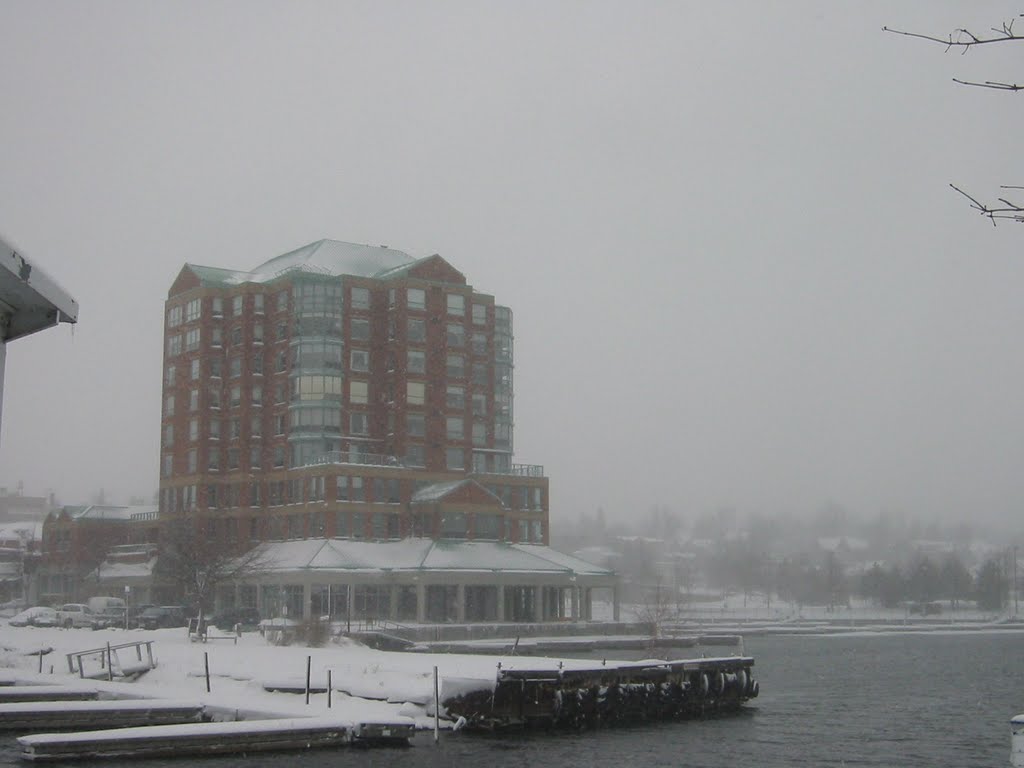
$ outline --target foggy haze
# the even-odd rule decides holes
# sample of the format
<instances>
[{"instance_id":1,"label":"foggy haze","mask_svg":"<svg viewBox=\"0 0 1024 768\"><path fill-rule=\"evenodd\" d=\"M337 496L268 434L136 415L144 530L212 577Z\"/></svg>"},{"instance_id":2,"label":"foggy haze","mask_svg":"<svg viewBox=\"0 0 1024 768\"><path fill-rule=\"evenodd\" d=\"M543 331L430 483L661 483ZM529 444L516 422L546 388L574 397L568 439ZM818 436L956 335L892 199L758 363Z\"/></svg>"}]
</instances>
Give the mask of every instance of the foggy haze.
<instances>
[{"instance_id":1,"label":"foggy haze","mask_svg":"<svg viewBox=\"0 0 1024 768\"><path fill-rule=\"evenodd\" d=\"M320 238L389 245L417 257L437 252L514 313L516 460L543 465L551 480L552 522L602 507L612 519L639 516L658 503L690 517L725 504L744 512L806 512L832 501L869 516L888 511L925 516L1009 518L1024 502L1024 366L1019 338L1024 322L1024 231L1011 222L993 228L947 186L951 182L991 200L1001 184L1024 184L1024 169L1012 150L1022 106L1014 95L954 85L950 78L1020 80L1011 45L946 55L940 46L883 33L882 25L943 35L959 25L987 29L1019 14L1019 4L754 2L720 3L47 3L0 1L0 105L0 233L80 303L79 325L46 331L9 345L0 440L0 485L79 504L104 487L109 499L152 498L158 482L163 301L184 262L245 269Z\"/></svg>"}]
</instances>

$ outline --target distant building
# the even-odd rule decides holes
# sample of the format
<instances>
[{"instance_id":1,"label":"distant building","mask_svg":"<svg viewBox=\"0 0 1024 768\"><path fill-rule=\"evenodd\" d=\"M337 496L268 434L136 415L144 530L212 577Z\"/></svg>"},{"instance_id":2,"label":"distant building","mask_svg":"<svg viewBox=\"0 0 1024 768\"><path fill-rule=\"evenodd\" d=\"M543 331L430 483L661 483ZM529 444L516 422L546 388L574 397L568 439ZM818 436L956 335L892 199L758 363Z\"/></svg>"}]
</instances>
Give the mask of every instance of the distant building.
<instances>
[{"instance_id":1,"label":"distant building","mask_svg":"<svg viewBox=\"0 0 1024 768\"><path fill-rule=\"evenodd\" d=\"M120 546L154 544L158 537L158 517L156 507L92 505L88 506L67 506L50 514L43 525L41 555L37 574L38 602L48 605L79 601L91 596L106 595L120 596L125 583L105 580L106 572L102 566Z\"/></svg>"},{"instance_id":2,"label":"distant building","mask_svg":"<svg viewBox=\"0 0 1024 768\"><path fill-rule=\"evenodd\" d=\"M549 550L549 484L541 466L513 463L513 312L471 286L464 275L438 255L416 260L394 249L320 240L245 272L186 263L170 288L165 314L159 505L161 521L190 520L203 535L240 550L259 544L273 552L277 562L296 562L294 570L276 568L272 581L220 595L219 603L242 602L270 615L324 610L315 597L320 587L333 585L331 615L348 615L540 620L588 616L592 588L615 586L614 573ZM311 575L311 564L272 551L295 551L280 542L319 539L345 540L329 546L332 564ZM395 564L394 552L425 548L435 553L418 561L412 553ZM387 592L366 592L371 581Z\"/></svg>"},{"instance_id":3,"label":"distant building","mask_svg":"<svg viewBox=\"0 0 1024 768\"><path fill-rule=\"evenodd\" d=\"M3 388L5 368L6 346L8 342L63 322L77 323L78 303L66 293L48 276L0 238L0 416L2 416Z\"/></svg>"}]
</instances>

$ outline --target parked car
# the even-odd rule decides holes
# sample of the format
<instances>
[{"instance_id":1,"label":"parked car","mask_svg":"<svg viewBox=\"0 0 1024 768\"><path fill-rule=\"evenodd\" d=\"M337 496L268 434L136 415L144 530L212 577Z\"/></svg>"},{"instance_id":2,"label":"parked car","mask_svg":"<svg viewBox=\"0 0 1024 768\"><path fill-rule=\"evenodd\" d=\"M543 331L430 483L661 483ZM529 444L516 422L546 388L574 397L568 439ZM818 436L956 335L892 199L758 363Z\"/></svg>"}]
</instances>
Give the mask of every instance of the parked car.
<instances>
[{"instance_id":1,"label":"parked car","mask_svg":"<svg viewBox=\"0 0 1024 768\"><path fill-rule=\"evenodd\" d=\"M140 617L146 610L157 607L151 604L141 604L143 605L131 606L128 607L128 628L140 628Z\"/></svg>"},{"instance_id":2,"label":"parked car","mask_svg":"<svg viewBox=\"0 0 1024 768\"><path fill-rule=\"evenodd\" d=\"M54 627L59 625L59 618L56 610L49 607L36 606L25 610L12 617L9 621L10 626L21 627L33 626L36 627Z\"/></svg>"},{"instance_id":3,"label":"parked car","mask_svg":"<svg viewBox=\"0 0 1024 768\"><path fill-rule=\"evenodd\" d=\"M184 606L155 606L146 609L139 615L139 626L144 629L152 629L174 627L182 627L188 625Z\"/></svg>"},{"instance_id":4,"label":"parked car","mask_svg":"<svg viewBox=\"0 0 1024 768\"><path fill-rule=\"evenodd\" d=\"M60 626L67 628L89 628L93 629L97 628L97 622L95 616L86 604L73 603L69 603L61 606L57 611Z\"/></svg>"},{"instance_id":5,"label":"parked car","mask_svg":"<svg viewBox=\"0 0 1024 768\"><path fill-rule=\"evenodd\" d=\"M237 624L244 630L254 630L258 628L261 618L255 608L233 608L227 609L210 619L210 623L222 631L233 631Z\"/></svg>"}]
</instances>

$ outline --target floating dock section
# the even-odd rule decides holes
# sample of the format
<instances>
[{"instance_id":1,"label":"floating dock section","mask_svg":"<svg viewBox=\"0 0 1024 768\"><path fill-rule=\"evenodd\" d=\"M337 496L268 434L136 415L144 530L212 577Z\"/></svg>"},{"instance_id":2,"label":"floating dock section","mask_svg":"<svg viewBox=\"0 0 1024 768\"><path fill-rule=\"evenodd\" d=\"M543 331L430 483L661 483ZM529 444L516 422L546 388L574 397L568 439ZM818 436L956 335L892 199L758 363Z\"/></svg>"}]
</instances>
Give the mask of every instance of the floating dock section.
<instances>
[{"instance_id":1,"label":"floating dock section","mask_svg":"<svg viewBox=\"0 0 1024 768\"><path fill-rule=\"evenodd\" d=\"M67 733L47 733L18 737L22 758L34 761L52 761L56 760L171 757L336 747L358 745L407 745L415 727L411 720L405 723L367 721L354 723L331 717L313 717L249 721L156 726Z\"/></svg>"},{"instance_id":2,"label":"floating dock section","mask_svg":"<svg viewBox=\"0 0 1024 768\"><path fill-rule=\"evenodd\" d=\"M56 729L105 728L116 722L120 727L201 722L204 712L203 704L191 702L144 699L127 700L81 701L42 701L15 703L0 703L0 731L23 731L41 728Z\"/></svg>"},{"instance_id":3,"label":"floating dock section","mask_svg":"<svg viewBox=\"0 0 1024 768\"><path fill-rule=\"evenodd\" d=\"M575 728L600 727L622 723L662 720L678 720L719 715L738 711L746 701L759 695L759 685L752 673L754 658L743 656L659 662L617 663L570 669L499 669L494 690L468 692L443 702L450 718L464 717L469 728L487 730L515 727Z\"/></svg>"}]
</instances>

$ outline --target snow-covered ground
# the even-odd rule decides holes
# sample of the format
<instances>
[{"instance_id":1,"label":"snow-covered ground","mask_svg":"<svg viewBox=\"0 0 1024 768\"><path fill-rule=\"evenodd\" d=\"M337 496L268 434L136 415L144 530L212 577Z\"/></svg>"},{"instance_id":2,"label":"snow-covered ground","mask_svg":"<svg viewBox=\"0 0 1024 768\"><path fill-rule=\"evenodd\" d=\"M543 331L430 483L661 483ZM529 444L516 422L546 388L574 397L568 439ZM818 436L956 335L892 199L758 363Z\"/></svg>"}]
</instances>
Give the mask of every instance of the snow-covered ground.
<instances>
[{"instance_id":1,"label":"snow-covered ground","mask_svg":"<svg viewBox=\"0 0 1024 768\"><path fill-rule=\"evenodd\" d=\"M462 690L493 687L499 662L504 669L526 668L589 667L595 662L550 659L448 654L393 653L373 650L345 639L319 648L269 645L258 633L244 633L237 645L227 641L190 642L185 629L143 630L101 630L11 627L2 622L0 626L0 676L64 684L81 683L77 674L70 674L65 654L141 640L152 640L157 666L135 682L85 681L88 685L139 696L193 700L230 712L271 714L286 717L301 715L331 715L351 720L410 718L421 728L433 727L433 667L438 666L441 700ZM310 660L312 687L325 687L329 669L335 694L329 711L326 693L312 694L307 707L304 695L268 692L264 685L303 687L308 656ZM38 675L39 656L28 655L44 647L53 651L43 657L43 675ZM208 655L212 692L206 693L204 653Z\"/></svg>"}]
</instances>

